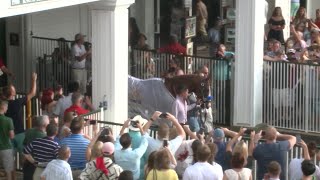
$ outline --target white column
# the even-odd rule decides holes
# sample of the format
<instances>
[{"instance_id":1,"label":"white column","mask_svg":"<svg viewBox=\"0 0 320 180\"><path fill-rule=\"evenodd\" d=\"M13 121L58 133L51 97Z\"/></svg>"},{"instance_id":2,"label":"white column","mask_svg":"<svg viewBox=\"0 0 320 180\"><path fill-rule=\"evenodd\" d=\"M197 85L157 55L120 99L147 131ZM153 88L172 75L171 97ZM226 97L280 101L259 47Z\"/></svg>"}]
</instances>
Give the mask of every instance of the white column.
<instances>
[{"instance_id":1,"label":"white column","mask_svg":"<svg viewBox=\"0 0 320 180\"><path fill-rule=\"evenodd\" d=\"M234 112L234 116L233 125L244 126L254 126L262 122L262 81L263 59L263 51L264 23L263 21L265 13L265 2L258 0L254 1L250 0L242 0L240 1L236 1L236 35L235 76Z\"/></svg>"},{"instance_id":2,"label":"white column","mask_svg":"<svg viewBox=\"0 0 320 180\"><path fill-rule=\"evenodd\" d=\"M100 1L96 3L91 7L92 23L92 40L93 48L92 58L93 88L93 101L95 106L98 106L100 101L102 101L104 95L107 95L108 106L108 110L105 114L105 121L122 122L127 119L128 107L128 12L127 8L134 1L130 0L119 0L117 1Z\"/></svg>"}]
</instances>

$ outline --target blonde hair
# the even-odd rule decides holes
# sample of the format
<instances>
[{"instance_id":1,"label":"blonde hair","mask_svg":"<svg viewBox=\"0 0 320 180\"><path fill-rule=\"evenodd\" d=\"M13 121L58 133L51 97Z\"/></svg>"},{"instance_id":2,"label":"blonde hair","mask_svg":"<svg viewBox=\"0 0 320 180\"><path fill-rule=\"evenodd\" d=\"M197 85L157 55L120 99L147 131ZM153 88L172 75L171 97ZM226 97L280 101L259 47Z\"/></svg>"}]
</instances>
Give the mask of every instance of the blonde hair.
<instances>
[{"instance_id":1,"label":"blonde hair","mask_svg":"<svg viewBox=\"0 0 320 180\"><path fill-rule=\"evenodd\" d=\"M237 143L236 144L234 147L232 154L233 155L237 153L241 154L246 160L248 156L248 145L243 141L241 141Z\"/></svg>"},{"instance_id":2,"label":"blonde hair","mask_svg":"<svg viewBox=\"0 0 320 180\"><path fill-rule=\"evenodd\" d=\"M102 150L103 146L103 143L101 141L97 141L92 148L92 150L91 159L95 159L95 158L103 156Z\"/></svg>"}]
</instances>

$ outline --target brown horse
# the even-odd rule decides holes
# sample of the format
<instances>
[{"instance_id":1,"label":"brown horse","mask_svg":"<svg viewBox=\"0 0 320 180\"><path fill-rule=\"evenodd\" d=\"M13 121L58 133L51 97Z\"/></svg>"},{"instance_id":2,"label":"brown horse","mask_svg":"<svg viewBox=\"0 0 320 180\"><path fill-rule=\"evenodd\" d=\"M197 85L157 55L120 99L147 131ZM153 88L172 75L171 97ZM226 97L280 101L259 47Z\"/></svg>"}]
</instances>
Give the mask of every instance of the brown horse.
<instances>
[{"instance_id":1,"label":"brown horse","mask_svg":"<svg viewBox=\"0 0 320 180\"><path fill-rule=\"evenodd\" d=\"M170 78L165 78L165 85L166 87L172 95L174 97L176 97L176 90L177 86L182 85L184 85L188 87L189 92L194 92L197 96L198 98L203 99L207 97L211 92L210 91L211 82L209 78L205 78L201 76L197 75L180 75L182 76L177 76Z\"/></svg>"}]
</instances>

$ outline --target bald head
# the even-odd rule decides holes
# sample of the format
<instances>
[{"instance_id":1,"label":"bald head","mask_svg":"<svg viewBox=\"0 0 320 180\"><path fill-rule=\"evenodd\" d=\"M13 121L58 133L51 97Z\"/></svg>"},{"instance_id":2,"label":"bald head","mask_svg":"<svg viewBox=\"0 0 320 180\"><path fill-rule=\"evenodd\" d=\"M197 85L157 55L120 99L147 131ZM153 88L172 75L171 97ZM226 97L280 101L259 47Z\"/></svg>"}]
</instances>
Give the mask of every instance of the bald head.
<instances>
[{"instance_id":1,"label":"bald head","mask_svg":"<svg viewBox=\"0 0 320 180\"><path fill-rule=\"evenodd\" d=\"M202 66L201 70L200 70L202 74L203 74L205 78L207 78L209 74L209 71L208 67L204 65L205 66Z\"/></svg>"},{"instance_id":2,"label":"bald head","mask_svg":"<svg viewBox=\"0 0 320 180\"><path fill-rule=\"evenodd\" d=\"M272 141L276 140L277 136L277 131L274 127L270 126L266 128L265 133L265 139L271 141Z\"/></svg>"}]
</instances>

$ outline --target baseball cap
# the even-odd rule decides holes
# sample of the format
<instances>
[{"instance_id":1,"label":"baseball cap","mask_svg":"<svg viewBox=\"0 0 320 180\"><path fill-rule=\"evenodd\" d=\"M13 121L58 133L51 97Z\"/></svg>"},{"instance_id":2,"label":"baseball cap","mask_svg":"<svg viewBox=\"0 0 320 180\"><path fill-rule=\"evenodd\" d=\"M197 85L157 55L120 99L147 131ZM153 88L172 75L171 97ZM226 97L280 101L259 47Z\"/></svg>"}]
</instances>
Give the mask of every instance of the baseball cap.
<instances>
[{"instance_id":1,"label":"baseball cap","mask_svg":"<svg viewBox=\"0 0 320 180\"><path fill-rule=\"evenodd\" d=\"M213 137L215 141L219 141L224 140L222 139L226 136L225 135L223 130L219 128L218 128L214 130L213 133Z\"/></svg>"},{"instance_id":2,"label":"baseball cap","mask_svg":"<svg viewBox=\"0 0 320 180\"><path fill-rule=\"evenodd\" d=\"M75 41L79 40L83 37L87 37L86 36L80 33L79 33L75 35Z\"/></svg>"},{"instance_id":3,"label":"baseball cap","mask_svg":"<svg viewBox=\"0 0 320 180\"><path fill-rule=\"evenodd\" d=\"M110 142L107 142L103 144L102 151L104 154L110 155L114 153L114 148L115 150L114 145L114 144Z\"/></svg>"}]
</instances>

